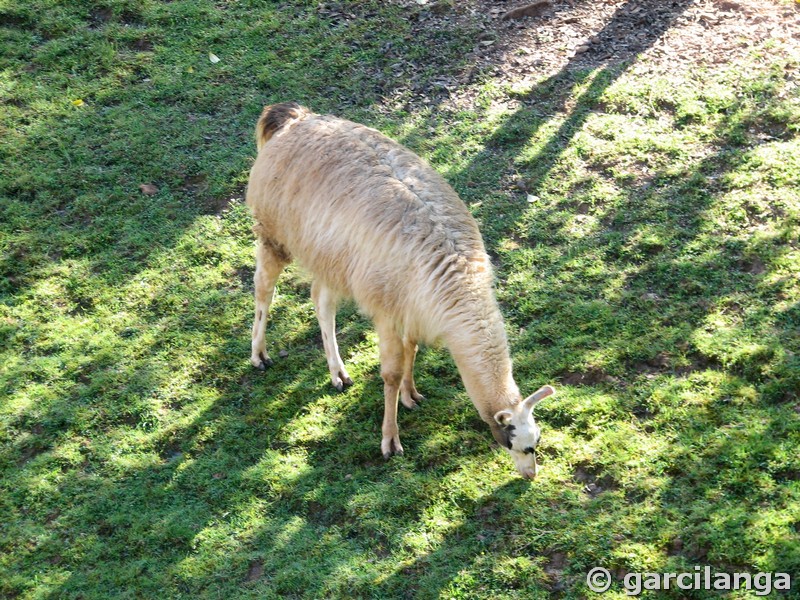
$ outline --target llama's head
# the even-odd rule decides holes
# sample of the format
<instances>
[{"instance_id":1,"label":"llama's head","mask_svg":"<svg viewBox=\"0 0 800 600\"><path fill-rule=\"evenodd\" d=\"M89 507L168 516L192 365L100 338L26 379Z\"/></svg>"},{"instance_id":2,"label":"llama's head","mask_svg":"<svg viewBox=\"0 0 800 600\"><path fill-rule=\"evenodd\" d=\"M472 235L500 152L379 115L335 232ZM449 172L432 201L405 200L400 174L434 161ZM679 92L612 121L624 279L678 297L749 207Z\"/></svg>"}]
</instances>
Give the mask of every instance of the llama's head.
<instances>
[{"instance_id":1,"label":"llama's head","mask_svg":"<svg viewBox=\"0 0 800 600\"><path fill-rule=\"evenodd\" d=\"M536 448L540 438L540 430L533 417L533 408L542 399L555 393L555 389L550 386L544 386L527 398L513 407L498 412L493 416L501 430L504 445L511 455L520 474L524 477L530 479L537 475Z\"/></svg>"}]
</instances>

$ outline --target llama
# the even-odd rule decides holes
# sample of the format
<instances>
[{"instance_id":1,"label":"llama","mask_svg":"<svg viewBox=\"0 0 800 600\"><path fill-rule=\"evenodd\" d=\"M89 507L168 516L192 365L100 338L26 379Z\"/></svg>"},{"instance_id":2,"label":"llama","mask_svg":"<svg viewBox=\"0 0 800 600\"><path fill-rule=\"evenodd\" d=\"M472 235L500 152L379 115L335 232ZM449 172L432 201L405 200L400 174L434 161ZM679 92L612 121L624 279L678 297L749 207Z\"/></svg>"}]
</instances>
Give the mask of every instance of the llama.
<instances>
[{"instance_id":1,"label":"llama","mask_svg":"<svg viewBox=\"0 0 800 600\"><path fill-rule=\"evenodd\" d=\"M258 154L250 174L246 200L256 221L255 317L252 332L252 364L261 370L273 363L266 351L265 328L277 278L285 266L293 259L312 275L311 295L321 330L332 385L339 391L353 383L339 354L335 331L335 317L338 300L350 297L373 322L378 335L385 404L381 448L384 458L403 453L397 422L398 399L406 408L414 408L423 398L414 386L413 369L418 343L442 343L450 350L471 400L499 444L509 451L520 474L531 479L537 474L535 451L541 433L533 418L533 405L555 391L547 385L523 400L512 375L512 365L502 318L493 291L493 272L477 224L455 191L438 173L414 153L371 128L331 116L315 114L294 102L266 106L255 128Z\"/></svg>"}]
</instances>

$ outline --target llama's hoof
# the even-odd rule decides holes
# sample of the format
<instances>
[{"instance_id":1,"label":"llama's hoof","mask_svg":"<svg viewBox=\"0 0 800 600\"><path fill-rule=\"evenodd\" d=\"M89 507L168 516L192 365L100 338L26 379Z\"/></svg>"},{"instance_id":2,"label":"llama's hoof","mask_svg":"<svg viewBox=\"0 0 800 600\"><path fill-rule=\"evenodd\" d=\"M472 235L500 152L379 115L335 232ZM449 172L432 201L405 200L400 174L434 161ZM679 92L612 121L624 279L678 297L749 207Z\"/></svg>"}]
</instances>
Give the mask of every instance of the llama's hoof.
<instances>
[{"instance_id":1,"label":"llama's hoof","mask_svg":"<svg viewBox=\"0 0 800 600\"><path fill-rule=\"evenodd\" d=\"M403 449L398 436L391 437L387 437L382 440L381 447L383 456L385 460L388 460L393 454L399 456L403 456Z\"/></svg>"},{"instance_id":2,"label":"llama's hoof","mask_svg":"<svg viewBox=\"0 0 800 600\"><path fill-rule=\"evenodd\" d=\"M267 355L262 352L260 352L256 358L252 360L253 363L256 368L264 372L266 369L274 364L274 361Z\"/></svg>"},{"instance_id":3,"label":"llama's hoof","mask_svg":"<svg viewBox=\"0 0 800 600\"><path fill-rule=\"evenodd\" d=\"M415 401L408 398L405 398L401 397L401 404L407 409L412 410L416 410L420 407L419 406Z\"/></svg>"},{"instance_id":4,"label":"llama's hoof","mask_svg":"<svg viewBox=\"0 0 800 600\"><path fill-rule=\"evenodd\" d=\"M334 387L337 391L341 393L348 387L353 386L353 380L349 376L340 374L339 372L339 376L332 379L332 383Z\"/></svg>"},{"instance_id":5,"label":"llama's hoof","mask_svg":"<svg viewBox=\"0 0 800 600\"><path fill-rule=\"evenodd\" d=\"M400 396L400 401L406 409L415 410L419 408L419 403L425 401L425 397L417 392L405 393L401 391Z\"/></svg>"}]
</instances>

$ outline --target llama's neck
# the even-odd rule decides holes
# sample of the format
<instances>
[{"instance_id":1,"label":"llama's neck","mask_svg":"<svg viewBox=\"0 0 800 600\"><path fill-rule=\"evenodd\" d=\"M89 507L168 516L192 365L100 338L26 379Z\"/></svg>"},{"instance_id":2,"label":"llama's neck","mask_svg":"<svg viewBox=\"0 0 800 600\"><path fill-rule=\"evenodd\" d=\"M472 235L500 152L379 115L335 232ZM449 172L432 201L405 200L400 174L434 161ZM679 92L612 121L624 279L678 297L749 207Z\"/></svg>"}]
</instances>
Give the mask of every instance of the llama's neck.
<instances>
[{"instance_id":1,"label":"llama's neck","mask_svg":"<svg viewBox=\"0 0 800 600\"><path fill-rule=\"evenodd\" d=\"M517 386L513 379L512 366L502 319L496 304L493 299L476 314L470 314L468 318L458 319L459 323L453 323L453 333L447 336L446 343L456 363L468 394L484 420L493 424L493 414L519 402L521 397Z\"/></svg>"}]
</instances>

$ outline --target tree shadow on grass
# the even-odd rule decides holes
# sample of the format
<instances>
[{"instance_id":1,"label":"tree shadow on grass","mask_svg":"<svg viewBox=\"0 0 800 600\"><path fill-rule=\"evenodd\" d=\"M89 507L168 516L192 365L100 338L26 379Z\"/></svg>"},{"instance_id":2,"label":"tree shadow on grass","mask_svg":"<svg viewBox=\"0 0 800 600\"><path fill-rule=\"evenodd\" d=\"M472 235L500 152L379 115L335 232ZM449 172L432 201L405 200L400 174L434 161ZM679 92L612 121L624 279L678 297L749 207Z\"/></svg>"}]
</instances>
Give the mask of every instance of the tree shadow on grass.
<instances>
[{"instance_id":1,"label":"tree shadow on grass","mask_svg":"<svg viewBox=\"0 0 800 600\"><path fill-rule=\"evenodd\" d=\"M545 429L545 466L555 470L540 483L512 482L465 492L457 482L493 456L485 451L489 437L469 406L451 406L446 387L459 385L452 365L435 350L420 356L420 381L430 372L429 403L417 413L400 416L408 456L383 464L378 455L381 386L373 356L365 359L356 388L331 399L322 355L309 330L293 331L294 317L277 305L269 336L285 340L291 354L263 377L246 365L247 335L240 318L231 318L233 338L199 350L192 345L208 334L196 314L236 313L237 307L196 297L185 307L166 307L149 322L160 339L142 341L138 355L116 363L113 351L86 365L85 388L69 388L61 405L22 416L14 428L35 433L16 440L2 462L19 462L10 503L19 536L9 543L27 574L9 580L7 594L29 589L31 572L44 573L52 596L159 595L238 595L294 597L437 597L448 590L486 596L583 595L582 574L600 562L619 573L650 566L636 561L642 545L652 544L671 566L706 560L719 567L742 564L789 569L797 565L796 521L774 497L789 494L798 470L782 455L797 430L787 398L775 392L769 406L752 391L770 382L766 367L785 370L784 387L796 361L781 352L782 334L770 341L773 351L730 355L696 343L710 309L700 301L718 302L773 273L777 252L764 257L760 275L747 254L764 255L758 247L741 248L740 272L730 275L731 248L707 248L689 267L681 249L712 235L701 228L720 191L708 187L710 177L737 170L744 156L724 149L679 173L657 173L647 185L631 185L614 207L589 207L597 226L596 238L571 232L573 199L555 203L531 219L517 203L498 201L482 209L494 255L509 261L498 241L514 237L519 245L566 249L565 256L533 261L553 301L538 305L506 302L511 323L529 328L523 340L544 349L515 354L520 382L558 378L578 364L589 376L598 345L614 346L626 367L623 373L598 373L540 412ZM597 98L625 69L616 65L597 72L562 73L531 93L534 100L583 85L575 107L526 166L530 191L538 193L596 106ZM459 181L502 153L516 157L532 135L530 114L513 114ZM604 276L587 274L575 261L598 254L625 272L629 291L605 307L596 300L612 287ZM202 356L189 370L191 397L174 391L187 380L156 363L160 345L178 344ZM619 322L632 315L638 332L650 324L669 331L664 312L681 327L659 343L648 337L640 344ZM645 472L654 481L637 480L635 444L647 442L647 432L671 443L649 450L645 459L664 468ZM96 415L96 428L113 434L101 446L81 427L99 397L112 415ZM610 414L628 427L603 450L597 450L598 428ZM585 322L584 336L562 344L549 322ZM664 216L663 227L687 231L669 239L676 247L640 233ZM365 325L351 320L341 346L359 347ZM682 303L697 299L689 315L665 310L665 301L678 292ZM166 427L152 427L159 409L186 413ZM575 441L547 443L547 429L566 431ZM449 522L438 538L426 539L428 525ZM744 550L733 544L748 527L755 532ZM796 322L797 305L782 310L783 323ZM575 465L581 441L595 450ZM195 331L201 335L164 339L169 331ZM772 281L764 293L780 294L782 284ZM772 542L766 559L753 547ZM631 394L604 377L621 377ZM126 423L123 406L132 401L135 407ZM452 423L455 434L440 431L440 422ZM735 126L746 130L751 124L744 115ZM682 341L688 348L660 355ZM566 410L567 404L583 402L583 410ZM492 209L505 214L504 220L491 220ZM703 399L702 386L719 391ZM724 498L740 505L734 512Z\"/></svg>"}]
</instances>

